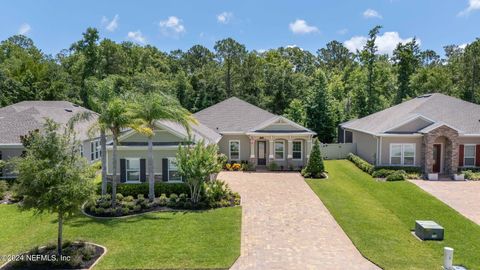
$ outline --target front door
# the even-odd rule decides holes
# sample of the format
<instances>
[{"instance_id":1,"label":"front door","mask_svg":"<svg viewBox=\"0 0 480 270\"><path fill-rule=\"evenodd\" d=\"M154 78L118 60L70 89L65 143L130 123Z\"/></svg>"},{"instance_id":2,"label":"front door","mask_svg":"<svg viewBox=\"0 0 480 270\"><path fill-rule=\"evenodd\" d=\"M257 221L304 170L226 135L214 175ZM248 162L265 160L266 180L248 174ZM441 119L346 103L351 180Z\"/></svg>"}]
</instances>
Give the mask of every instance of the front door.
<instances>
[{"instance_id":1,"label":"front door","mask_svg":"<svg viewBox=\"0 0 480 270\"><path fill-rule=\"evenodd\" d=\"M257 155L258 159L257 161L257 165L266 165L266 142L264 141L257 141Z\"/></svg>"},{"instance_id":2,"label":"front door","mask_svg":"<svg viewBox=\"0 0 480 270\"><path fill-rule=\"evenodd\" d=\"M441 169L441 144L434 144L433 147L433 173L439 173Z\"/></svg>"}]
</instances>

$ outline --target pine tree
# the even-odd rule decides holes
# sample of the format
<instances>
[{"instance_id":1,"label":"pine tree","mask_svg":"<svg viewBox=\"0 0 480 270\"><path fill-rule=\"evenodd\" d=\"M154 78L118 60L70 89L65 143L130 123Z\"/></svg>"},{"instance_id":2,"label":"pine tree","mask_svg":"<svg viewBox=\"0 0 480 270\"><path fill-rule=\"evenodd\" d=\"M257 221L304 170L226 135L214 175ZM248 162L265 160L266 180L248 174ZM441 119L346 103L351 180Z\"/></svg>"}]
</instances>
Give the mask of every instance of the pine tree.
<instances>
[{"instance_id":1,"label":"pine tree","mask_svg":"<svg viewBox=\"0 0 480 270\"><path fill-rule=\"evenodd\" d=\"M323 158L320 149L320 144L318 139L315 139L313 148L312 149L307 165L303 171L302 172L303 177L321 178L323 177L324 167Z\"/></svg>"}]
</instances>

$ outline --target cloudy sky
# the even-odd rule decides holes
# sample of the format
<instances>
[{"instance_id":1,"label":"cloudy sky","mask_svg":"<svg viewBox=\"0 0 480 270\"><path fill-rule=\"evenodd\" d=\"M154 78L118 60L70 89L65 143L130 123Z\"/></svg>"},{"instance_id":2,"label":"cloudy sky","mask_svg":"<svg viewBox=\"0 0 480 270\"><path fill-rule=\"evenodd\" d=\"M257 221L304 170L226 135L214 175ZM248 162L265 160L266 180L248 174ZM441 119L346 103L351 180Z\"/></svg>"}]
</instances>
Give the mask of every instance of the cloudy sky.
<instances>
[{"instance_id":1,"label":"cloudy sky","mask_svg":"<svg viewBox=\"0 0 480 270\"><path fill-rule=\"evenodd\" d=\"M341 41L353 52L365 43L367 32L375 25L383 25L377 44L381 53L390 53L398 42L405 42L415 37L420 41L422 49L433 49L442 54L443 45L453 44L464 45L480 36L480 0L361 0L314 1L298 0L293 1L253 0L212 0L116 1L98 1L84 0L80 1L36 0L7 0L2 2L0 21L0 40L5 39L12 35L23 34L31 37L42 50L50 54L58 53L62 49L68 48L73 42L81 38L81 33L89 26L98 28L102 37L108 38L118 41L131 41L141 44L151 44L167 51L175 49L187 49L195 44L201 44L211 48L216 40L231 37L246 45L249 50L263 50L285 46L297 46L314 52L331 40Z\"/></svg>"}]
</instances>

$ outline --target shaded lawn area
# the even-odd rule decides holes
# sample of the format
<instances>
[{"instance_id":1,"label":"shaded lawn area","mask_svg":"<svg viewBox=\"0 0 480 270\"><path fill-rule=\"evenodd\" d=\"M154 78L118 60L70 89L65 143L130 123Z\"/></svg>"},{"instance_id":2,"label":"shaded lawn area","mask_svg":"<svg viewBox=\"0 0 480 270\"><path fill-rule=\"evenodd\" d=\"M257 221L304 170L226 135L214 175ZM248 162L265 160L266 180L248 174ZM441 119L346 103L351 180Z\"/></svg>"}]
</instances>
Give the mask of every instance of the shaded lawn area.
<instances>
[{"instance_id":1,"label":"shaded lawn area","mask_svg":"<svg viewBox=\"0 0 480 270\"><path fill-rule=\"evenodd\" d=\"M362 254L369 259L384 269L440 269L443 264L443 247L448 246L454 248L454 264L463 265L471 269L480 269L480 226L467 219L451 208L422 190L413 184L406 181L396 182L378 182L369 175L363 172L352 163L345 160L325 161L329 176L328 180L307 180L308 184L319 197ZM410 231L414 229L415 220L435 220L445 228L445 240L422 242L413 237Z\"/></svg>"},{"instance_id":2,"label":"shaded lawn area","mask_svg":"<svg viewBox=\"0 0 480 270\"><path fill-rule=\"evenodd\" d=\"M81 239L93 242L107 247L108 251L95 269L116 269L147 268L155 269L164 268L229 268L240 254L241 207L234 207L198 212L154 213L123 219L98 220L79 215L68 220L64 227L64 240L76 240ZM0 205L0 254L16 254L28 250L36 245L42 245L50 242L55 244L57 226L56 219L51 215L33 216L31 212L20 212L15 205Z\"/></svg>"}]
</instances>

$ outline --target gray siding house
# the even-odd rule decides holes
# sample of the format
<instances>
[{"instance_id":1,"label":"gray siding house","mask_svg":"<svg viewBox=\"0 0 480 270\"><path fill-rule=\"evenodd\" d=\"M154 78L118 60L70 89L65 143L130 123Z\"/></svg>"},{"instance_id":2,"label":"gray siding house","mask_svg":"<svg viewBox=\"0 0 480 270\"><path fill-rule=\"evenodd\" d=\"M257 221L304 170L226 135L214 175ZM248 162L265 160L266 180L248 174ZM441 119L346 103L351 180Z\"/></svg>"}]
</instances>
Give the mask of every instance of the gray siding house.
<instances>
[{"instance_id":1,"label":"gray siding house","mask_svg":"<svg viewBox=\"0 0 480 270\"><path fill-rule=\"evenodd\" d=\"M235 97L233 97L193 114L199 123L192 126L192 136L195 142L202 140L210 144L218 144L220 152L226 155L230 162L248 162L256 166L263 167L274 161L285 169L303 167L308 159L312 145L312 138L316 133L281 116L275 115ZM176 152L179 144L187 139L187 133L185 129L176 123L165 121L157 121L157 130L155 130L154 149L154 162L155 180L172 182L181 181L175 165ZM119 138L118 155L118 164L120 181L124 183L136 183L145 181L148 177L145 168L147 156L147 139L133 130L128 130ZM107 148L107 173L112 177L112 146L110 142Z\"/></svg>"},{"instance_id":2,"label":"gray siding house","mask_svg":"<svg viewBox=\"0 0 480 270\"><path fill-rule=\"evenodd\" d=\"M392 107L365 117L347 122L340 125L340 142L349 142L356 143L358 155L369 162L379 166L417 166L422 168L424 173L455 174L459 169L480 167L480 105L471 103L449 96L437 93L420 96Z\"/></svg>"},{"instance_id":3,"label":"gray siding house","mask_svg":"<svg viewBox=\"0 0 480 270\"><path fill-rule=\"evenodd\" d=\"M28 134L29 131L42 130L46 118L49 118L60 124L66 124L76 113L89 110L69 102L63 101L24 101L6 107L0 108L0 160L7 160L11 158L20 156L24 150L20 137ZM101 156L99 138L89 138L88 133L89 128L95 120L94 116L91 121L78 123L76 127L77 134L77 138L82 141L81 154L90 161L94 161L99 160ZM15 178L15 175L7 169L3 169L0 173L0 178Z\"/></svg>"}]
</instances>

